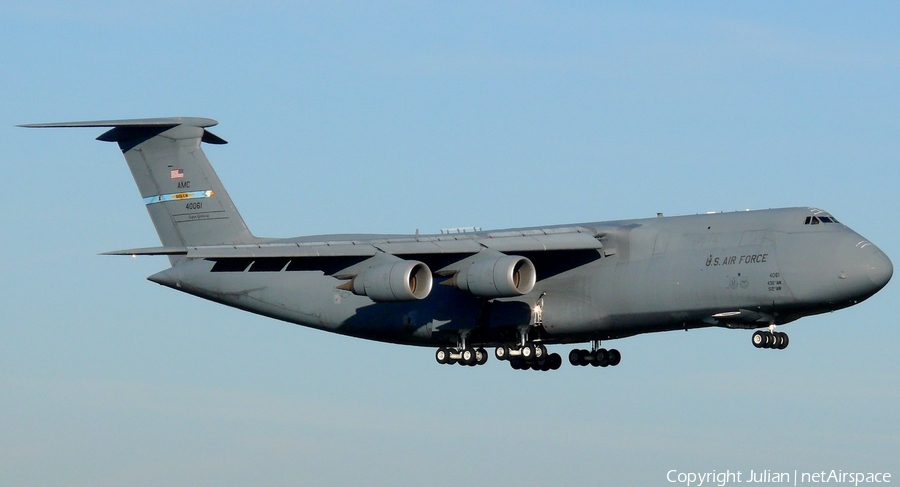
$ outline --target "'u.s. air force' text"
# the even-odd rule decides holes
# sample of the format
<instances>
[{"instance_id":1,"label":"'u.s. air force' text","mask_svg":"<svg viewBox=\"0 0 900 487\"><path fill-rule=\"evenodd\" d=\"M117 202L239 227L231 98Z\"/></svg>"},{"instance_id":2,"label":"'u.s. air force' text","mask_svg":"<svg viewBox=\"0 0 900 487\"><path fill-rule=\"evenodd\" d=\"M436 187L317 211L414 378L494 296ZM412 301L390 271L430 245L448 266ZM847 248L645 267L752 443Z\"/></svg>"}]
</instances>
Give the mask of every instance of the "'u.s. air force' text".
<instances>
[{"instance_id":1,"label":"'u.s. air force' text","mask_svg":"<svg viewBox=\"0 0 900 487\"><path fill-rule=\"evenodd\" d=\"M706 266L721 266L730 265L766 263L769 255L767 252L762 254L733 255L722 257L717 257L710 255L706 261Z\"/></svg>"}]
</instances>

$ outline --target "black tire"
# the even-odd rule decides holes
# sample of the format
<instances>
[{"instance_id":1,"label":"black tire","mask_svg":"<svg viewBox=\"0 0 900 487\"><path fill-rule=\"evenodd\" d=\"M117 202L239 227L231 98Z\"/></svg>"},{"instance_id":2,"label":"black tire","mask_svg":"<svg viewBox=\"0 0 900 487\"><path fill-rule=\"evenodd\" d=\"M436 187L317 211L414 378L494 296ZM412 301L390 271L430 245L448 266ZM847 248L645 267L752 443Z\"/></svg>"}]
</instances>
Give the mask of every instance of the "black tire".
<instances>
[{"instance_id":1,"label":"black tire","mask_svg":"<svg viewBox=\"0 0 900 487\"><path fill-rule=\"evenodd\" d=\"M527 343L521 348L521 357L526 361L531 361L535 356L535 349L533 344Z\"/></svg>"},{"instance_id":2,"label":"black tire","mask_svg":"<svg viewBox=\"0 0 900 487\"><path fill-rule=\"evenodd\" d=\"M534 346L535 352L534 356L537 360L538 359L542 358L548 355L547 347L542 344L537 344L535 345Z\"/></svg>"},{"instance_id":3,"label":"black tire","mask_svg":"<svg viewBox=\"0 0 900 487\"><path fill-rule=\"evenodd\" d=\"M488 355L487 351L483 348L477 348L476 351L476 365L484 365L488 360Z\"/></svg>"},{"instance_id":4,"label":"black tire","mask_svg":"<svg viewBox=\"0 0 900 487\"><path fill-rule=\"evenodd\" d=\"M446 347L441 347L436 350L435 356L437 363L442 364L447 364L449 357L449 352Z\"/></svg>"},{"instance_id":5,"label":"black tire","mask_svg":"<svg viewBox=\"0 0 900 487\"><path fill-rule=\"evenodd\" d=\"M604 348L600 348L595 352L596 356L596 360L599 362L599 366L603 367L607 367L609 364L609 356L608 351Z\"/></svg>"},{"instance_id":6,"label":"black tire","mask_svg":"<svg viewBox=\"0 0 900 487\"><path fill-rule=\"evenodd\" d=\"M789 338L787 334L783 332L780 332L781 337L782 339L780 345L779 343L778 349L782 350L786 348L789 344Z\"/></svg>"},{"instance_id":7,"label":"black tire","mask_svg":"<svg viewBox=\"0 0 900 487\"><path fill-rule=\"evenodd\" d=\"M509 359L509 348L503 345L500 345L495 350L495 357L501 361Z\"/></svg>"},{"instance_id":8,"label":"black tire","mask_svg":"<svg viewBox=\"0 0 900 487\"><path fill-rule=\"evenodd\" d=\"M608 352L608 360L610 366L617 366L621 361L621 353L616 349L610 349Z\"/></svg>"},{"instance_id":9,"label":"black tire","mask_svg":"<svg viewBox=\"0 0 900 487\"><path fill-rule=\"evenodd\" d=\"M755 331L752 337L752 341L753 345L757 348L763 348L765 344L764 332L760 331Z\"/></svg>"},{"instance_id":10,"label":"black tire","mask_svg":"<svg viewBox=\"0 0 900 487\"><path fill-rule=\"evenodd\" d=\"M465 365L470 366L475 365L477 360L476 357L476 353L474 349L470 347L463 349L461 353L462 355L460 362Z\"/></svg>"},{"instance_id":11,"label":"black tire","mask_svg":"<svg viewBox=\"0 0 900 487\"><path fill-rule=\"evenodd\" d=\"M550 360L551 370L557 370L561 367L562 361L561 356L557 353L552 353L550 356Z\"/></svg>"},{"instance_id":12,"label":"black tire","mask_svg":"<svg viewBox=\"0 0 900 487\"><path fill-rule=\"evenodd\" d=\"M579 349L574 349L569 352L568 358L571 365L576 366L580 366L584 365L582 362L582 356Z\"/></svg>"}]
</instances>

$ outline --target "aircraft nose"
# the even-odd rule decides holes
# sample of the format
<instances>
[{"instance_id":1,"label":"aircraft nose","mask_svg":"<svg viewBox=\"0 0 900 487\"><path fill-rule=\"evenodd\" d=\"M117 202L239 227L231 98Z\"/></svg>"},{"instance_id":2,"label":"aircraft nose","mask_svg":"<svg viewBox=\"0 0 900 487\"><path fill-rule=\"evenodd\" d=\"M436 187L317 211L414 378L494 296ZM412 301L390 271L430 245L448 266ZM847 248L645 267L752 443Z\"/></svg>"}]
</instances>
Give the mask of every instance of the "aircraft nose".
<instances>
[{"instance_id":1,"label":"aircraft nose","mask_svg":"<svg viewBox=\"0 0 900 487\"><path fill-rule=\"evenodd\" d=\"M868 258L866 264L868 276L874 286L879 290L885 286L891 279L893 272L893 266L891 261L885 253L873 245L875 249Z\"/></svg>"},{"instance_id":2,"label":"aircraft nose","mask_svg":"<svg viewBox=\"0 0 900 487\"><path fill-rule=\"evenodd\" d=\"M846 258L843 262L839 280L844 283L841 287L864 299L882 289L891 279L893 272L893 265L887 255L871 242L864 240L858 240L853 245L852 249L847 249Z\"/></svg>"}]
</instances>

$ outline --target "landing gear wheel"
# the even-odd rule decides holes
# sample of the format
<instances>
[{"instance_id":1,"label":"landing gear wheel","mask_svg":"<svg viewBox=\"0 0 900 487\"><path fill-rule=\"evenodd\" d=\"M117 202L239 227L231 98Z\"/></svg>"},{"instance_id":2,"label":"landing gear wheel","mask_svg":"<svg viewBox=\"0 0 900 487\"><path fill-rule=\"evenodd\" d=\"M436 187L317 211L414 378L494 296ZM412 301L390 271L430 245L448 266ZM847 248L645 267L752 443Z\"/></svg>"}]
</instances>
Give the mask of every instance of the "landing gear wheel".
<instances>
[{"instance_id":1,"label":"landing gear wheel","mask_svg":"<svg viewBox=\"0 0 900 487\"><path fill-rule=\"evenodd\" d=\"M527 343L521 349L521 356L524 360L529 361L535 357L536 353L535 348L533 344Z\"/></svg>"},{"instance_id":2,"label":"landing gear wheel","mask_svg":"<svg viewBox=\"0 0 900 487\"><path fill-rule=\"evenodd\" d=\"M534 354L535 359L539 359L546 356L548 353L546 346L542 344L538 344L534 346L535 353Z\"/></svg>"},{"instance_id":3,"label":"landing gear wheel","mask_svg":"<svg viewBox=\"0 0 900 487\"><path fill-rule=\"evenodd\" d=\"M550 370L550 362L549 357L544 357L539 358L535 361L532 367L535 370L547 371Z\"/></svg>"},{"instance_id":4,"label":"landing gear wheel","mask_svg":"<svg viewBox=\"0 0 900 487\"><path fill-rule=\"evenodd\" d=\"M472 366L476 364L476 353L474 349L469 347L462 350L461 355L460 363L467 366Z\"/></svg>"},{"instance_id":5,"label":"landing gear wheel","mask_svg":"<svg viewBox=\"0 0 900 487\"><path fill-rule=\"evenodd\" d=\"M604 348L599 348L595 353L595 360L599 362L599 366L604 367L609 366L609 356L608 351Z\"/></svg>"},{"instance_id":6,"label":"landing gear wheel","mask_svg":"<svg viewBox=\"0 0 900 487\"><path fill-rule=\"evenodd\" d=\"M571 365L575 366L579 366L584 365L582 362L582 356L579 349L574 349L569 352L568 358Z\"/></svg>"},{"instance_id":7,"label":"landing gear wheel","mask_svg":"<svg viewBox=\"0 0 900 487\"><path fill-rule=\"evenodd\" d=\"M766 342L765 333L761 331L756 331L752 337L752 341L753 345L757 348L763 348Z\"/></svg>"},{"instance_id":8,"label":"landing gear wheel","mask_svg":"<svg viewBox=\"0 0 900 487\"><path fill-rule=\"evenodd\" d=\"M618 365L621 361L621 353L616 349L610 349L608 352L608 361L610 366L614 366Z\"/></svg>"},{"instance_id":9,"label":"landing gear wheel","mask_svg":"<svg viewBox=\"0 0 900 487\"><path fill-rule=\"evenodd\" d=\"M778 349L784 350L782 349L788 348L787 347L789 343L789 338L787 334L783 332L778 332L781 336L781 342L778 347Z\"/></svg>"},{"instance_id":10,"label":"landing gear wheel","mask_svg":"<svg viewBox=\"0 0 900 487\"><path fill-rule=\"evenodd\" d=\"M475 350L476 356L476 365L483 365L487 362L488 358L488 354L484 348L479 348Z\"/></svg>"},{"instance_id":11,"label":"landing gear wheel","mask_svg":"<svg viewBox=\"0 0 900 487\"><path fill-rule=\"evenodd\" d=\"M495 357L501 361L509 359L509 348L505 346L501 345L495 349Z\"/></svg>"},{"instance_id":12,"label":"landing gear wheel","mask_svg":"<svg viewBox=\"0 0 900 487\"><path fill-rule=\"evenodd\" d=\"M441 347L437 349L435 356L437 363L442 364L447 364L449 359L449 354L450 354L448 349L444 347Z\"/></svg>"},{"instance_id":13,"label":"landing gear wheel","mask_svg":"<svg viewBox=\"0 0 900 487\"><path fill-rule=\"evenodd\" d=\"M562 361L561 356L557 353L553 353L549 355L550 369L553 370L557 370L561 367Z\"/></svg>"}]
</instances>

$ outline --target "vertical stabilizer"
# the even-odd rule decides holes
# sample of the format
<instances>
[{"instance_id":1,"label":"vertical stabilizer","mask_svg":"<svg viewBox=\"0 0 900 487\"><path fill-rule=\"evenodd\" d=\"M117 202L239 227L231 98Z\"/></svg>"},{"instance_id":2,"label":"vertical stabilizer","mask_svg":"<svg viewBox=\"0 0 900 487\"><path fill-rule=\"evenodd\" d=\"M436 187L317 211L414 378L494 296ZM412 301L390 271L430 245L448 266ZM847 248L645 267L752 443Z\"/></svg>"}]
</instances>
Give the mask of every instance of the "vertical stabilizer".
<instances>
[{"instance_id":1,"label":"vertical stabilizer","mask_svg":"<svg viewBox=\"0 0 900 487\"><path fill-rule=\"evenodd\" d=\"M117 142L125 157L162 244L169 247L249 243L256 241L248 229L200 146L202 142L222 144L227 142L207 131L206 127L217 125L217 121L201 118L159 118L155 119L121 120L24 125L26 127L113 127L97 139L102 141Z\"/></svg>"}]
</instances>

